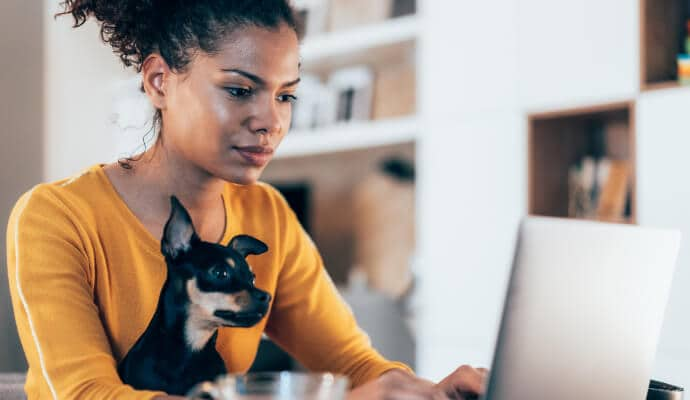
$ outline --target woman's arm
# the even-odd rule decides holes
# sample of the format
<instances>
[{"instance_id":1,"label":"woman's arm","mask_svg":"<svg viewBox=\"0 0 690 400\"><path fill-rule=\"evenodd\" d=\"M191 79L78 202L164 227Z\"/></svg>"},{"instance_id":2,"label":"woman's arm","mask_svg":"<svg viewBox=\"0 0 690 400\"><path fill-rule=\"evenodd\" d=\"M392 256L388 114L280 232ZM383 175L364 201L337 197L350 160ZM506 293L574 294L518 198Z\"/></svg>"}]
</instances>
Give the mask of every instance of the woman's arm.
<instances>
[{"instance_id":1,"label":"woman's arm","mask_svg":"<svg viewBox=\"0 0 690 400\"><path fill-rule=\"evenodd\" d=\"M30 368L28 390L32 398L37 397L48 399L149 399L162 393L136 391L122 383L116 371L116 363L99 317L99 310L94 300L89 255L85 242L86 235L73 212L56 195L52 187L38 186L20 199L14 209L9 222L7 240L8 273L13 307L20 338Z\"/></svg>"}]
</instances>

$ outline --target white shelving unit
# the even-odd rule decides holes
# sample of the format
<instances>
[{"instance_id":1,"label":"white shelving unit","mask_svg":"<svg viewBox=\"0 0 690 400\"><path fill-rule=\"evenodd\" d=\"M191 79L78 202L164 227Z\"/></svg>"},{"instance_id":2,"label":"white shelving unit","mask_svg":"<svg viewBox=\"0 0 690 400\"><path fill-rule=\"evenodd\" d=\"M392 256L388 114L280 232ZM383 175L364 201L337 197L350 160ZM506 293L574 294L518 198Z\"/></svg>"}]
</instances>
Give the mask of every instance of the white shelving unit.
<instances>
[{"instance_id":1,"label":"white shelving unit","mask_svg":"<svg viewBox=\"0 0 690 400\"><path fill-rule=\"evenodd\" d=\"M312 131L295 131L288 134L279 148L276 155L277 159L293 157L307 156L352 150L364 149L376 146L383 146L411 142L415 140L420 127L416 117L412 116L387 120L358 122L336 125Z\"/></svg>"},{"instance_id":2,"label":"white shelving unit","mask_svg":"<svg viewBox=\"0 0 690 400\"><path fill-rule=\"evenodd\" d=\"M419 34L419 19L415 14L390 19L386 21L337 32L329 32L305 38L301 46L302 68L306 71L328 71L347 65L381 63L406 51L412 51ZM386 120L374 120L320 127L310 130L291 131L281 145L276 156L280 159L333 153L342 151L361 150L377 146L383 146L414 142L419 130L418 118L414 115Z\"/></svg>"},{"instance_id":3,"label":"white shelving unit","mask_svg":"<svg viewBox=\"0 0 690 400\"><path fill-rule=\"evenodd\" d=\"M391 19L387 21L367 26L355 28L340 32L331 32L305 39L301 47L301 54L303 63L308 66L335 58L366 52L373 49L385 47L392 47L415 40L418 35L419 22L417 16L411 15Z\"/></svg>"}]
</instances>

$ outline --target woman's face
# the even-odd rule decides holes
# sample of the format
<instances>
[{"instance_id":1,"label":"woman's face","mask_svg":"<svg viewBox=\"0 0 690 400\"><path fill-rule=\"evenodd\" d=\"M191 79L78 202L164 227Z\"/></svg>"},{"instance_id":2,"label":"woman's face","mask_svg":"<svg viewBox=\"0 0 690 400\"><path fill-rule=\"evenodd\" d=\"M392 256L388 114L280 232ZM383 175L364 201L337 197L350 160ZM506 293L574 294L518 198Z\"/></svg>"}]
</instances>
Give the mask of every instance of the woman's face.
<instances>
[{"instance_id":1,"label":"woman's face","mask_svg":"<svg viewBox=\"0 0 690 400\"><path fill-rule=\"evenodd\" d=\"M166 81L165 107L162 111L164 146L184 164L201 169L213 176L239 184L249 184L257 181L289 128L291 117L292 104L299 79L299 61L298 40L295 32L284 24L280 29L272 30L251 26L235 30L224 40L217 53L209 55L201 53L190 63L185 73L171 75L170 82Z\"/></svg>"}]
</instances>

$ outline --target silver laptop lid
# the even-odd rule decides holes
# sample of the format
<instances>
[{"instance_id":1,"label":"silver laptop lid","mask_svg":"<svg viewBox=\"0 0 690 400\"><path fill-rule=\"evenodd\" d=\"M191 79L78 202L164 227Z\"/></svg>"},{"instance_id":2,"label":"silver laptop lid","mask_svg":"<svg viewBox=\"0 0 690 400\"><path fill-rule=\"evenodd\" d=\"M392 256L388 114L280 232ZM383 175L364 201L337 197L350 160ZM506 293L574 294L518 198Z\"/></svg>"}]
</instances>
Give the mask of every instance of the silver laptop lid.
<instances>
[{"instance_id":1,"label":"silver laptop lid","mask_svg":"<svg viewBox=\"0 0 690 400\"><path fill-rule=\"evenodd\" d=\"M680 232L598 223L535 217L529 217L522 221L486 398L492 400L584 400L644 400L668 297L680 241Z\"/></svg>"}]
</instances>

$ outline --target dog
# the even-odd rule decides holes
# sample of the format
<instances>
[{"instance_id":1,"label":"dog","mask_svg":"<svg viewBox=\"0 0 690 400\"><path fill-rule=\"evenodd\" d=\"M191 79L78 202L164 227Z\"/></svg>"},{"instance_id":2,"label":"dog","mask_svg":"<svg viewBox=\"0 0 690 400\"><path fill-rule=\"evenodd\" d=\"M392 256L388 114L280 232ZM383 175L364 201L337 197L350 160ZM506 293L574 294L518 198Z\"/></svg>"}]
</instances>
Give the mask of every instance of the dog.
<instances>
[{"instance_id":1,"label":"dog","mask_svg":"<svg viewBox=\"0 0 690 400\"><path fill-rule=\"evenodd\" d=\"M195 385L203 381L209 381L227 372L224 362L215 348L219 327L252 327L267 315L271 299L270 294L255 287L255 276L245 259L249 254L259 255L268 251L268 245L248 235L236 235L227 246L202 241L197 235L188 212L175 196L171 196L171 214L165 226L161 246L167 267L167 277L162 288L156 310L147 328L118 366L118 372L123 382L139 390L160 390L172 395L184 395Z\"/></svg>"}]
</instances>

